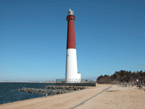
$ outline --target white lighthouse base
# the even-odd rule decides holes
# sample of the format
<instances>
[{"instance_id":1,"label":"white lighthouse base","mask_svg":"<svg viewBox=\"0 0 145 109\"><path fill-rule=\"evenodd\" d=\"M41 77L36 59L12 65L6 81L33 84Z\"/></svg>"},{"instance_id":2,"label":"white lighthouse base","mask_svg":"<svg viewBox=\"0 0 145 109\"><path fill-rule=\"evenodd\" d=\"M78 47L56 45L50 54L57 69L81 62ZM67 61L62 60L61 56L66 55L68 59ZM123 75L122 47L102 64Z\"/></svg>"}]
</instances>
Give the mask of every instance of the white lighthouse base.
<instances>
[{"instance_id":1,"label":"white lighthouse base","mask_svg":"<svg viewBox=\"0 0 145 109\"><path fill-rule=\"evenodd\" d=\"M81 75L79 72L78 74L77 63L76 49L67 49L67 57L66 62L67 60L66 65L66 82L69 83L77 83L81 82Z\"/></svg>"}]
</instances>

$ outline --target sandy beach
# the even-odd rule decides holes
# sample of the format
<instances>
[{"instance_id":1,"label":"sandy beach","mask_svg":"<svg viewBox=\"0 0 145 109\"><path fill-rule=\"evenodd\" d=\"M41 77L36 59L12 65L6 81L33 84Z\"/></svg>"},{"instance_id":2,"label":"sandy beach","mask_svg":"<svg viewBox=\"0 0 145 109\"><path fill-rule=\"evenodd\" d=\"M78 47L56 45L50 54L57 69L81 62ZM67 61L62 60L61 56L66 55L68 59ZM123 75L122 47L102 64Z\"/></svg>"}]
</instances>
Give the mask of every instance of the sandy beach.
<instances>
[{"instance_id":1,"label":"sandy beach","mask_svg":"<svg viewBox=\"0 0 145 109\"><path fill-rule=\"evenodd\" d=\"M97 86L95 87L91 87L87 89L63 94L50 96L32 99L15 102L5 104L1 104L0 107L0 109L72 109L70 108L76 107L73 109L144 109L145 107L145 91L142 89L138 89L138 88L134 86L130 87L121 87L117 85L105 85L97 84ZM106 89L108 90L103 90Z\"/></svg>"}]
</instances>

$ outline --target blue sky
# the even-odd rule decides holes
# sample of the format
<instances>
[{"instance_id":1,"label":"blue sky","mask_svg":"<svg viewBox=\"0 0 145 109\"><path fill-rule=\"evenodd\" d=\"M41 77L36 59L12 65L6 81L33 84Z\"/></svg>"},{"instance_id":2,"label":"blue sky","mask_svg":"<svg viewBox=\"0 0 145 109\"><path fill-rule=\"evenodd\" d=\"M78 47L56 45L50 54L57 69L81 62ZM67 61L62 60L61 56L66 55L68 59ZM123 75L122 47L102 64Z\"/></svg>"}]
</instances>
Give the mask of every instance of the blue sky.
<instances>
[{"instance_id":1,"label":"blue sky","mask_svg":"<svg viewBox=\"0 0 145 109\"><path fill-rule=\"evenodd\" d=\"M113 74L116 71L123 70L138 71L142 70L145 71L145 0L0 0L0 80L17 81L45 81L65 78L66 54L67 26L66 18L69 8L73 10L76 18L75 25L76 46L77 52L78 71L80 72L83 78L87 78L95 80L98 76L106 74L109 75Z\"/></svg>"}]
</instances>

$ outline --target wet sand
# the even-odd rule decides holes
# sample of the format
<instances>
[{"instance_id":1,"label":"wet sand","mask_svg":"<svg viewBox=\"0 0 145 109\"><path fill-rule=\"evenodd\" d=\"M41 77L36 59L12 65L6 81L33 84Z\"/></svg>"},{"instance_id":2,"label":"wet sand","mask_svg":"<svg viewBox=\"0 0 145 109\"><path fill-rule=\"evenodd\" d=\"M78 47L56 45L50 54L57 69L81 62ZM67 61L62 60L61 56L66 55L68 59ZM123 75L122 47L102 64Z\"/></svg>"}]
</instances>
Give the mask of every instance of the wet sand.
<instances>
[{"instance_id":1,"label":"wet sand","mask_svg":"<svg viewBox=\"0 0 145 109\"><path fill-rule=\"evenodd\" d=\"M145 107L145 91L141 90L143 89L138 89L134 86L135 87L122 87L115 85L105 85L97 84L97 87L91 87L87 89L63 94L50 96L32 99L26 100L10 103L0 105L0 109L70 109L76 106L78 107L74 108L75 109L144 109ZM107 88L111 86L113 86L107 90L103 90ZM77 105L81 103L83 103L81 105L77 106Z\"/></svg>"}]
</instances>

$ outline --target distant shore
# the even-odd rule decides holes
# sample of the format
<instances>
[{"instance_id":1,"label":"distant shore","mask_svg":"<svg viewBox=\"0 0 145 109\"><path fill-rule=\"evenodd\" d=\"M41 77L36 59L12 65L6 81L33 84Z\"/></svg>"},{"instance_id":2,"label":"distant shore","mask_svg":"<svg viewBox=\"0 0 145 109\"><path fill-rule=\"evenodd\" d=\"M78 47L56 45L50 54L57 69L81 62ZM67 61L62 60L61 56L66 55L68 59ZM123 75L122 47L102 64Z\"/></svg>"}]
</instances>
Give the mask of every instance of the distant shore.
<instances>
[{"instance_id":1,"label":"distant shore","mask_svg":"<svg viewBox=\"0 0 145 109\"><path fill-rule=\"evenodd\" d=\"M40 81L0 81L0 83L55 83L57 82L52 82Z\"/></svg>"}]
</instances>

